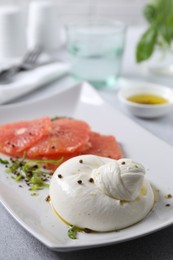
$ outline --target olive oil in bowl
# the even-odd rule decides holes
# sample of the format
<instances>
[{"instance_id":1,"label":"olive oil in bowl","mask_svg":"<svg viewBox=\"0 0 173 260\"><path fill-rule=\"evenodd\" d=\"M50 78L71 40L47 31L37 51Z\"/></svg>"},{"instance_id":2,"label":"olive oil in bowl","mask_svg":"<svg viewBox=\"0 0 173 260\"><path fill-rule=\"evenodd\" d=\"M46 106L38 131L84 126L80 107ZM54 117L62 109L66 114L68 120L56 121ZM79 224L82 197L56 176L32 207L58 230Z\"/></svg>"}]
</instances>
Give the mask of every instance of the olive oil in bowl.
<instances>
[{"instance_id":1,"label":"olive oil in bowl","mask_svg":"<svg viewBox=\"0 0 173 260\"><path fill-rule=\"evenodd\" d=\"M136 85L131 86L125 87L120 90L118 94L118 97L120 101L126 110L132 114L138 117L147 118L154 118L163 116L173 111L173 91L170 87L162 86L158 86L151 83L140 82L141 86L140 87L138 82L136 82Z\"/></svg>"},{"instance_id":2,"label":"olive oil in bowl","mask_svg":"<svg viewBox=\"0 0 173 260\"><path fill-rule=\"evenodd\" d=\"M129 97L126 99L129 101L140 104L153 105L157 105L169 103L168 99L165 98L157 95L152 94L148 94L142 93L144 94L136 94Z\"/></svg>"}]
</instances>

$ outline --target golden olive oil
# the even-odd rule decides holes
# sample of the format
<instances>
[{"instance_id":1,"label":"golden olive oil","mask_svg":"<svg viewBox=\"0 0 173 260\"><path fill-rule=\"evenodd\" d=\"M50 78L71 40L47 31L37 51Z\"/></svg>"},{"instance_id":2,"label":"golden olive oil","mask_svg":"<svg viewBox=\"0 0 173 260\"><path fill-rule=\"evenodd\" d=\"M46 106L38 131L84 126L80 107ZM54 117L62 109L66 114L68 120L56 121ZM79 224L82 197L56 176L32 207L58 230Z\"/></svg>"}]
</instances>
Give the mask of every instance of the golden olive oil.
<instances>
[{"instance_id":1,"label":"golden olive oil","mask_svg":"<svg viewBox=\"0 0 173 260\"><path fill-rule=\"evenodd\" d=\"M145 104L154 105L165 104L169 102L168 99L165 98L157 95L149 94L145 94L145 93L143 94L139 94L130 96L128 99L128 101L129 101L141 104Z\"/></svg>"}]
</instances>

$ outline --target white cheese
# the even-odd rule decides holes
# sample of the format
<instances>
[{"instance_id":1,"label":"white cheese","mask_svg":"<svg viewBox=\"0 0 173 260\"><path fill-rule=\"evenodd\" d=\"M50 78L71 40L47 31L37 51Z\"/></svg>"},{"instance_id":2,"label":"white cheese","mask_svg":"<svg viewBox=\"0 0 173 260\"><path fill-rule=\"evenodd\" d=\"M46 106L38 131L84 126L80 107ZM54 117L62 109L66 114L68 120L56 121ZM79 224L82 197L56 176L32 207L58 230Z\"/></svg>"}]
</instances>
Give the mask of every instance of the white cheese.
<instances>
[{"instance_id":1,"label":"white cheese","mask_svg":"<svg viewBox=\"0 0 173 260\"><path fill-rule=\"evenodd\" d=\"M149 212L152 208L154 203L154 194L151 185L144 177L145 171L143 166L129 159L116 160L92 155L82 155L70 159L58 167L51 179L50 188L50 196L52 205L56 212L68 223L83 228L87 228L96 231L110 231L124 228L142 220Z\"/></svg>"}]
</instances>

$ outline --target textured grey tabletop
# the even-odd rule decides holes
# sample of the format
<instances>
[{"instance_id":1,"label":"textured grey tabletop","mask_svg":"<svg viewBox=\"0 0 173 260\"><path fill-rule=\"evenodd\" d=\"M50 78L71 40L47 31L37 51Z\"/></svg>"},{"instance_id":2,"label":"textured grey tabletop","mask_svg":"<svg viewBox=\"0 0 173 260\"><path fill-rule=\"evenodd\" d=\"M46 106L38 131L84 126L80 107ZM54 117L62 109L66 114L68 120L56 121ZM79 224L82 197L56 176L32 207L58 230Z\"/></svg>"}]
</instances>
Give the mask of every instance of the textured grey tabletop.
<instances>
[{"instance_id":1,"label":"textured grey tabletop","mask_svg":"<svg viewBox=\"0 0 173 260\"><path fill-rule=\"evenodd\" d=\"M28 260L32 259L39 260L44 260L49 259L54 260L58 260L100 259L108 260L106 259L130 260L135 259L146 260L169 260L173 259L173 226L170 226L154 233L137 239L109 246L90 249L72 252L63 253L51 251L31 235L16 222L1 204L0 206L0 259L5 260ZM173 113L165 117L153 120L148 120L140 119L130 116L132 119L155 135L162 139L173 146ZM15 101L16 102L33 99L45 95L50 92L55 93L62 86L66 86L72 84L72 81L68 79L63 79L60 81L54 83L47 87L45 87ZM127 68L126 64L123 71L125 76L148 80L159 83L161 82L171 86L171 79L169 82L162 78L146 77L146 75L140 74L136 71L136 67L131 66ZM100 93L105 100L110 103L118 109L125 113L118 102L116 95L116 91L101 91ZM124 57L128 58L128 63L131 57L127 55Z\"/></svg>"}]
</instances>

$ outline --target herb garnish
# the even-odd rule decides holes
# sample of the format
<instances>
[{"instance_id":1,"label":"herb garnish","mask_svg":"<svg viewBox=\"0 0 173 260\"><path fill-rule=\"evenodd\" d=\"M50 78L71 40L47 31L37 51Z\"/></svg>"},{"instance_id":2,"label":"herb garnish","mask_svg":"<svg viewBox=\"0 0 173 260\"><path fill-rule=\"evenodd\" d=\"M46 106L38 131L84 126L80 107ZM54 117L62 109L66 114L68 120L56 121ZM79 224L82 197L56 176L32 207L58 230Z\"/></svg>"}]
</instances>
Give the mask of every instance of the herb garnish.
<instances>
[{"instance_id":1,"label":"herb garnish","mask_svg":"<svg viewBox=\"0 0 173 260\"><path fill-rule=\"evenodd\" d=\"M76 226L72 226L68 231L68 234L69 238L74 239L78 238L77 237L77 231L79 231L79 230Z\"/></svg>"},{"instance_id":2,"label":"herb garnish","mask_svg":"<svg viewBox=\"0 0 173 260\"><path fill-rule=\"evenodd\" d=\"M54 116L56 117L52 117L51 120L52 121L65 118L72 119L71 117L67 116Z\"/></svg>"},{"instance_id":3,"label":"herb garnish","mask_svg":"<svg viewBox=\"0 0 173 260\"><path fill-rule=\"evenodd\" d=\"M10 162L7 160L3 160L5 159L0 158L0 164L6 164L6 165Z\"/></svg>"},{"instance_id":4,"label":"herb garnish","mask_svg":"<svg viewBox=\"0 0 173 260\"><path fill-rule=\"evenodd\" d=\"M42 189L46 187L49 187L48 180L49 182L50 177L53 173L52 170L47 169L45 166L47 164L53 164L58 166L62 161L63 157L56 161L54 160L27 160L25 157L25 152L22 158L10 158L9 160L5 160L0 158L0 164L5 164L6 168L7 168L5 171L12 174L12 178L16 181L18 182L24 180L27 185L29 186L29 190L33 191Z\"/></svg>"},{"instance_id":5,"label":"herb garnish","mask_svg":"<svg viewBox=\"0 0 173 260\"><path fill-rule=\"evenodd\" d=\"M68 237L72 239L77 239L77 233L83 231L86 233L90 233L93 232L91 229L87 228L82 229L77 227L78 226L71 226L68 230Z\"/></svg>"}]
</instances>

